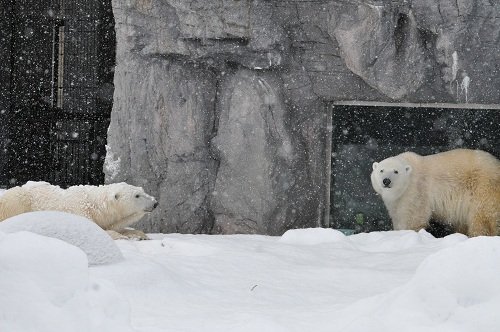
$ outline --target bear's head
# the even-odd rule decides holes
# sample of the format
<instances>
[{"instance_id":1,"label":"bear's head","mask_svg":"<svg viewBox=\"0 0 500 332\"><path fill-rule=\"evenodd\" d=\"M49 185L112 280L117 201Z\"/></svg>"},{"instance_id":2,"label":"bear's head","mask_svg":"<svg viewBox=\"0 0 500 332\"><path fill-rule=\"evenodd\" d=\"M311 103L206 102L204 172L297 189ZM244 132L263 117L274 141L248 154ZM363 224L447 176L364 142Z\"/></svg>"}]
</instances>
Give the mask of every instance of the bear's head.
<instances>
[{"instance_id":1,"label":"bear's head","mask_svg":"<svg viewBox=\"0 0 500 332\"><path fill-rule=\"evenodd\" d=\"M153 211L157 207L158 203L155 198L144 192L143 188L134 186L123 182L121 183L117 183L106 185L108 195L108 208L113 209L117 217L117 221L121 227L126 227L131 225L141 219L145 214Z\"/></svg>"},{"instance_id":2,"label":"bear's head","mask_svg":"<svg viewBox=\"0 0 500 332\"><path fill-rule=\"evenodd\" d=\"M410 181L410 176L412 171L412 167L404 159L396 157L391 157L379 162L374 162L372 168L371 179L372 185L375 191L382 196L382 199L390 201L395 200L401 196L407 188Z\"/></svg>"}]
</instances>

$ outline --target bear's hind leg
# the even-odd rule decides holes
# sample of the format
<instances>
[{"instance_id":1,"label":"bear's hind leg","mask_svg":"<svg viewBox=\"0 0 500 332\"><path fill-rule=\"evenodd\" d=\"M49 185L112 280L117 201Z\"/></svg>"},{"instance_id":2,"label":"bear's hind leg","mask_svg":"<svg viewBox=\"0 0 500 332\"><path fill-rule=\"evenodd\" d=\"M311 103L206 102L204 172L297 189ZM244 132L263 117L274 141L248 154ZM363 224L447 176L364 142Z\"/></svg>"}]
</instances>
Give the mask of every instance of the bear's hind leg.
<instances>
[{"instance_id":1,"label":"bear's hind leg","mask_svg":"<svg viewBox=\"0 0 500 332\"><path fill-rule=\"evenodd\" d=\"M431 218L428 225L425 229L425 230L436 238L441 238L454 233L456 232L455 228L450 224L442 221L433 219Z\"/></svg>"},{"instance_id":2,"label":"bear's hind leg","mask_svg":"<svg viewBox=\"0 0 500 332\"><path fill-rule=\"evenodd\" d=\"M497 235L497 228L496 221L493 216L491 216L483 212L479 212L473 217L469 225L468 233L467 235L471 237L480 236L493 236Z\"/></svg>"}]
</instances>

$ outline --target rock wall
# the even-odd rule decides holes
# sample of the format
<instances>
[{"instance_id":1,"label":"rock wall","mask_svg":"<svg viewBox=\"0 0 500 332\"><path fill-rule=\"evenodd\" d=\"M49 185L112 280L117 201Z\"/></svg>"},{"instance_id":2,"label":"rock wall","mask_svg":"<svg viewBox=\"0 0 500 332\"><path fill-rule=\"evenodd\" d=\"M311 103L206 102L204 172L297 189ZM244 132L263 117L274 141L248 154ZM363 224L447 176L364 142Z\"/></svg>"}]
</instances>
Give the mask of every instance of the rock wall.
<instances>
[{"instance_id":1,"label":"rock wall","mask_svg":"<svg viewBox=\"0 0 500 332\"><path fill-rule=\"evenodd\" d=\"M159 0L113 0L117 39L114 105L108 135L108 148L105 168L106 182L126 181L141 186L159 199L160 207L138 226L148 231L202 233L246 233L279 234L290 228L315 226L321 223L325 207L326 139L329 127L326 103L334 100L500 103L500 3L489 0L356 1L352 0L309 1Z\"/></svg>"}]
</instances>

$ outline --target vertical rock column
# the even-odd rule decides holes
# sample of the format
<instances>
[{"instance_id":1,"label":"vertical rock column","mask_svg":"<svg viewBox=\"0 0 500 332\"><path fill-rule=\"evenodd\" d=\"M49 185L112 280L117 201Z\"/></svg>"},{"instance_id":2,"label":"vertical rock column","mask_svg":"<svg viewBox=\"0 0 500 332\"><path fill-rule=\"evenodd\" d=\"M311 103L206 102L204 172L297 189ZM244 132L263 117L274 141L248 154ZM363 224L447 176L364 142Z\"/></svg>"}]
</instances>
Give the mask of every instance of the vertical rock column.
<instances>
[{"instance_id":1,"label":"vertical rock column","mask_svg":"<svg viewBox=\"0 0 500 332\"><path fill-rule=\"evenodd\" d=\"M212 199L212 205L215 216L215 233L248 233L277 234L285 230L286 214L289 208L288 197L292 181L291 169L293 161L293 154L291 141L285 127L285 107L282 102L281 90L282 86L281 81L272 75L244 69L240 69L226 77L221 83L220 117L216 137L211 141L220 163Z\"/></svg>"},{"instance_id":2,"label":"vertical rock column","mask_svg":"<svg viewBox=\"0 0 500 332\"><path fill-rule=\"evenodd\" d=\"M208 146L214 123L215 80L211 72L191 65L179 64L174 60L158 58L136 58L131 67L125 67L126 62L122 62L115 75L115 95L111 122L108 132L107 160L105 166L106 182L117 182L122 181L141 186L158 199L159 207L147 218L143 219L138 227L147 231L174 232L206 232L211 229L213 220L207 209L207 198L215 170L215 163L208 153Z\"/></svg>"}]
</instances>

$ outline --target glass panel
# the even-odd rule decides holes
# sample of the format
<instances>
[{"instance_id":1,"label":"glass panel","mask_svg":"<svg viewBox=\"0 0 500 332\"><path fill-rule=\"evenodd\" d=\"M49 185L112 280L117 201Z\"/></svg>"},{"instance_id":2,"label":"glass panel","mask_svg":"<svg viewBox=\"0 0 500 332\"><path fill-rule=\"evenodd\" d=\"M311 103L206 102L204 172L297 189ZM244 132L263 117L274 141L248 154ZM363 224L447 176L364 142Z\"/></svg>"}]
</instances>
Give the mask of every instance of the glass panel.
<instances>
[{"instance_id":1,"label":"glass panel","mask_svg":"<svg viewBox=\"0 0 500 332\"><path fill-rule=\"evenodd\" d=\"M425 155L458 148L482 149L500 158L500 133L498 129L500 121L500 110L416 108L404 107L341 106L334 106L332 118L332 139L330 213L330 226L337 229L342 229L349 233L391 229L392 225L381 198L376 195L371 185L370 176L372 169L372 163L406 151L412 151Z\"/></svg>"}]
</instances>

